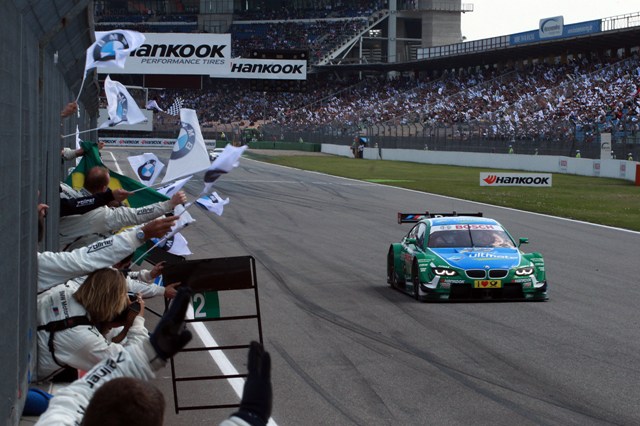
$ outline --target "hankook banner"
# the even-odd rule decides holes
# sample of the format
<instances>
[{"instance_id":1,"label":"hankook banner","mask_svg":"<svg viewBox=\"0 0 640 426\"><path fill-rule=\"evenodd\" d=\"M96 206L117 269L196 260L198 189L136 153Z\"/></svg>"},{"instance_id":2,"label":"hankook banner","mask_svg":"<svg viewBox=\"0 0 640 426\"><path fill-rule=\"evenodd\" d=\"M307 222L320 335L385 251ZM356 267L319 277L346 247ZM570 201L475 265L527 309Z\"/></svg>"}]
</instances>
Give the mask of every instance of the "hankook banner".
<instances>
[{"instance_id":1,"label":"hankook banner","mask_svg":"<svg viewBox=\"0 0 640 426\"><path fill-rule=\"evenodd\" d=\"M231 34L226 34L145 33L146 40L139 48L131 53L127 59L124 68L112 67L97 68L99 73L108 74L158 74L207 75L214 78L272 79L293 80L306 80L307 72L307 62L303 60L282 60L237 58L231 59Z\"/></svg>"},{"instance_id":2,"label":"hankook banner","mask_svg":"<svg viewBox=\"0 0 640 426\"><path fill-rule=\"evenodd\" d=\"M229 73L226 75L211 75L211 77L234 78L257 79L272 79L295 80L306 80L307 72L307 62L304 60L283 60L261 59L235 58L230 61Z\"/></svg>"},{"instance_id":3,"label":"hankook banner","mask_svg":"<svg viewBox=\"0 0 640 426\"><path fill-rule=\"evenodd\" d=\"M148 138L116 138L100 137L98 142L104 142L107 146L114 147L120 146L125 147L132 147L157 148L164 148L173 149L176 139ZM205 144L207 147L214 148L216 147L216 140L205 140Z\"/></svg>"},{"instance_id":4,"label":"hankook banner","mask_svg":"<svg viewBox=\"0 0 640 426\"><path fill-rule=\"evenodd\" d=\"M552 174L513 173L500 173L480 172L480 186L518 186L541 187L552 187Z\"/></svg>"},{"instance_id":5,"label":"hankook banner","mask_svg":"<svg viewBox=\"0 0 640 426\"><path fill-rule=\"evenodd\" d=\"M126 61L124 68L112 67L106 67L98 68L98 72L104 74L171 74L194 75L208 75L229 74L229 62L231 55L231 34L151 33L145 33L145 42L137 49L130 54Z\"/></svg>"}]
</instances>

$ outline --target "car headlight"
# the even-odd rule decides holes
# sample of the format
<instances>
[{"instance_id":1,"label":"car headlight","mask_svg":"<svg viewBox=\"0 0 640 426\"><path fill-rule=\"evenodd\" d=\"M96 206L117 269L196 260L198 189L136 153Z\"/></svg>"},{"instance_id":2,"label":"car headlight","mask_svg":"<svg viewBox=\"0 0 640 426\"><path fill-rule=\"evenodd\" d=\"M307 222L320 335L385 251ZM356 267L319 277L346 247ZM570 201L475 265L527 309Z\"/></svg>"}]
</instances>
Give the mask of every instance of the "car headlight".
<instances>
[{"instance_id":1,"label":"car headlight","mask_svg":"<svg viewBox=\"0 0 640 426\"><path fill-rule=\"evenodd\" d=\"M523 267L516 269L515 274L518 276L528 276L533 274L534 272L534 268L529 266L530 267Z\"/></svg>"},{"instance_id":2,"label":"car headlight","mask_svg":"<svg viewBox=\"0 0 640 426\"><path fill-rule=\"evenodd\" d=\"M444 276L453 276L457 275L457 272L453 270L446 268L438 267L434 267L432 268L433 272L437 275Z\"/></svg>"}]
</instances>

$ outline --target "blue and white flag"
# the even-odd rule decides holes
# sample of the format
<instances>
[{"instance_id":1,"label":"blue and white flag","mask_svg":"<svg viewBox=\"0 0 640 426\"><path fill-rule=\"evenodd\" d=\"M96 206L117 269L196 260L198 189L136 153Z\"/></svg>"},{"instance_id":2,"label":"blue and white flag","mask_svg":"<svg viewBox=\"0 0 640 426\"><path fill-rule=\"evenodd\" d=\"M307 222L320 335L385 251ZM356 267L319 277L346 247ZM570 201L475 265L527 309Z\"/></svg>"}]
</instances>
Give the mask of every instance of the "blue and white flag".
<instances>
[{"instance_id":1,"label":"blue and white flag","mask_svg":"<svg viewBox=\"0 0 640 426\"><path fill-rule=\"evenodd\" d=\"M164 110L159 106L155 100L150 100L152 101L148 101L145 107L145 109L150 110L156 110L160 112L164 112Z\"/></svg>"},{"instance_id":2,"label":"blue and white flag","mask_svg":"<svg viewBox=\"0 0 640 426\"><path fill-rule=\"evenodd\" d=\"M76 129L75 146L76 151L78 151L81 147L81 143L82 141L80 137L80 132L79 127L80 126L76 125ZM76 166L79 164L82 158L79 156L80 157L76 157Z\"/></svg>"},{"instance_id":3,"label":"blue and white flag","mask_svg":"<svg viewBox=\"0 0 640 426\"><path fill-rule=\"evenodd\" d=\"M145 116L124 86L120 82L111 80L108 75L105 79L104 86L108 104L107 112L110 118L100 125L99 128L112 127L121 124L136 124L147 120Z\"/></svg>"},{"instance_id":4,"label":"blue and white flag","mask_svg":"<svg viewBox=\"0 0 640 426\"><path fill-rule=\"evenodd\" d=\"M184 186L192 177L191 174L190 176L162 186L156 189L156 191L170 198Z\"/></svg>"},{"instance_id":5,"label":"blue and white flag","mask_svg":"<svg viewBox=\"0 0 640 426\"><path fill-rule=\"evenodd\" d=\"M128 157L128 160L139 181L148 186L152 186L155 181L160 174L164 167L164 165L154 153L145 153L140 155Z\"/></svg>"},{"instance_id":6,"label":"blue and white flag","mask_svg":"<svg viewBox=\"0 0 640 426\"><path fill-rule=\"evenodd\" d=\"M231 170L239 165L239 159L248 147L246 144L240 147L235 147L230 144L227 144L222 152L218 155L205 172L204 179L205 186L202 192L204 194L211 193L213 188L213 183L222 175L230 172Z\"/></svg>"},{"instance_id":7,"label":"blue and white flag","mask_svg":"<svg viewBox=\"0 0 640 426\"><path fill-rule=\"evenodd\" d=\"M103 32L95 32L96 41L87 49L86 53L85 72L93 68L116 66L120 68L124 68L126 59L131 52L135 50L143 44L145 40L145 36L137 31L125 30L114 30Z\"/></svg>"},{"instance_id":8,"label":"blue and white flag","mask_svg":"<svg viewBox=\"0 0 640 426\"><path fill-rule=\"evenodd\" d=\"M170 159L167 166L167 170L162 182L169 182L185 176L206 170L209 165L209 157L199 124L195 110L189 109L180 109L181 130L178 137L174 145Z\"/></svg>"},{"instance_id":9,"label":"blue and white flag","mask_svg":"<svg viewBox=\"0 0 640 426\"><path fill-rule=\"evenodd\" d=\"M223 213L224 206L229 203L229 198L223 199L215 192L211 193L213 194L201 197L196 200L196 204L197 204L207 210L221 216Z\"/></svg>"},{"instance_id":10,"label":"blue and white flag","mask_svg":"<svg viewBox=\"0 0 640 426\"><path fill-rule=\"evenodd\" d=\"M158 247L168 252L178 256L186 256L192 254L188 246L188 242L180 232L178 232L173 235L160 242L160 240L156 239L152 239L153 243L159 242Z\"/></svg>"}]
</instances>

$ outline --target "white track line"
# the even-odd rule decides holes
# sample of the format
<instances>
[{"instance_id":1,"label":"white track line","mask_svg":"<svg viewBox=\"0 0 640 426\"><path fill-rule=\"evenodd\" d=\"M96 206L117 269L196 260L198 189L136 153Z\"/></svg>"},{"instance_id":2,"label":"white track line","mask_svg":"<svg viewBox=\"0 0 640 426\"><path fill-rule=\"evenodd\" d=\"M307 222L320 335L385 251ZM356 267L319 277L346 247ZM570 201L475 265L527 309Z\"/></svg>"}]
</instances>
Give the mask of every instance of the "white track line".
<instances>
[{"instance_id":1,"label":"white track line","mask_svg":"<svg viewBox=\"0 0 640 426\"><path fill-rule=\"evenodd\" d=\"M223 375L235 375L240 374L223 352L219 350L209 350L209 354L213 360L219 367ZM209 332L203 322L193 322L188 324L190 324L202 342L204 346L211 347L218 346L217 342ZM232 378L227 380L239 398L242 398L243 389L245 381L240 378ZM194 319L193 312L193 307L189 305L186 316L189 319ZM277 424L271 417L267 425L277 426Z\"/></svg>"},{"instance_id":2,"label":"white track line","mask_svg":"<svg viewBox=\"0 0 640 426\"><path fill-rule=\"evenodd\" d=\"M108 151L111 156L116 168L116 172L119 174L123 174L121 169L112 151Z\"/></svg>"}]
</instances>

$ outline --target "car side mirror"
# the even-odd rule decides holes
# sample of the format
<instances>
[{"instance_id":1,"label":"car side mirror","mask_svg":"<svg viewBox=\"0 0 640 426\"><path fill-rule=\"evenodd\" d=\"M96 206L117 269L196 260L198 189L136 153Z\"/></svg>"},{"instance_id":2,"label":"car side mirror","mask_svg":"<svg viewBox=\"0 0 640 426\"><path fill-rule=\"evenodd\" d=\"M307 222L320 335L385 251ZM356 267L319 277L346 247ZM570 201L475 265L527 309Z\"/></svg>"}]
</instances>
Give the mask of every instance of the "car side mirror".
<instances>
[{"instance_id":1,"label":"car side mirror","mask_svg":"<svg viewBox=\"0 0 640 426\"><path fill-rule=\"evenodd\" d=\"M518 247L519 247L523 244L528 244L529 242L528 238L519 238L519 242Z\"/></svg>"},{"instance_id":2,"label":"car side mirror","mask_svg":"<svg viewBox=\"0 0 640 426\"><path fill-rule=\"evenodd\" d=\"M417 245L417 240L414 238L405 238L405 244L410 244Z\"/></svg>"}]
</instances>

